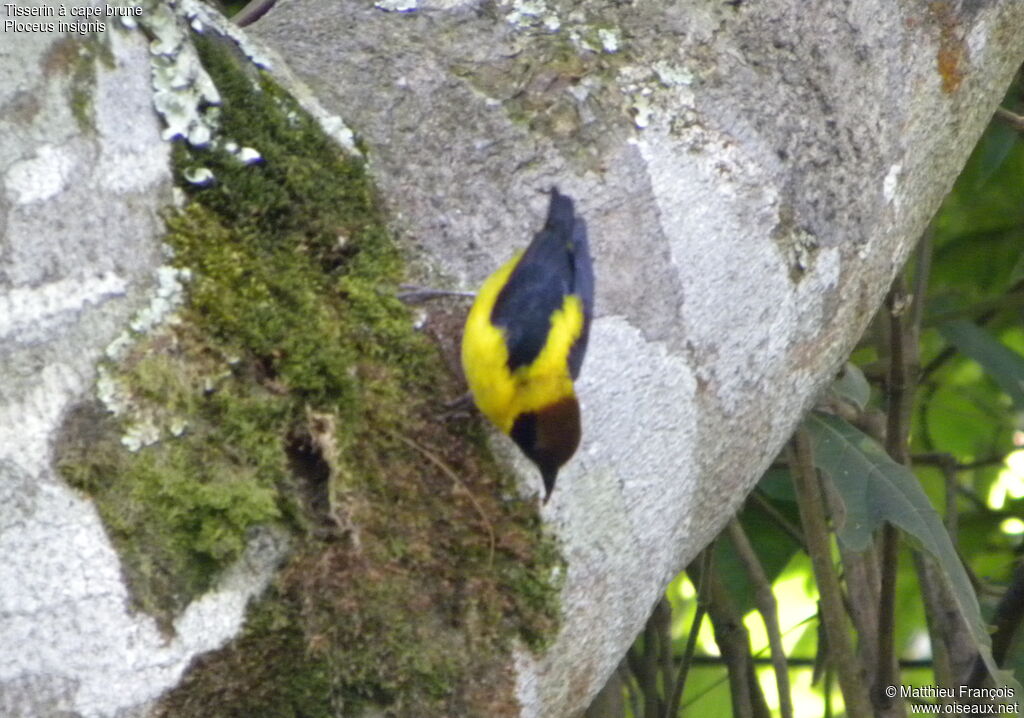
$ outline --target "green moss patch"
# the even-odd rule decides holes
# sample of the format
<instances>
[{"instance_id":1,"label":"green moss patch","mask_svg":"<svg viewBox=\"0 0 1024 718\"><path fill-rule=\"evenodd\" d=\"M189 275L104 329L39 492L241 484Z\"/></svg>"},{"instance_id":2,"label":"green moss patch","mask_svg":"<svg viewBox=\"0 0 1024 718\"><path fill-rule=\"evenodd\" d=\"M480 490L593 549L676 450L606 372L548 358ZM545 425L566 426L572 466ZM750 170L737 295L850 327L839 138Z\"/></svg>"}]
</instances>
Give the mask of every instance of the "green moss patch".
<instances>
[{"instance_id":1,"label":"green moss patch","mask_svg":"<svg viewBox=\"0 0 1024 718\"><path fill-rule=\"evenodd\" d=\"M84 132L90 132L93 128L93 104L92 97L95 92L97 63L102 63L107 69L113 69L115 64L113 56L107 44L100 37L98 33L91 35L67 35L54 43L42 60L42 70L45 75L67 75L70 79L69 98L69 106L79 128Z\"/></svg>"},{"instance_id":2,"label":"green moss patch","mask_svg":"<svg viewBox=\"0 0 1024 718\"><path fill-rule=\"evenodd\" d=\"M252 606L243 635L219 651L200 657L159 709L167 716L350 716L371 708L391 716L501 715L515 712L507 664L513 639L540 649L557 629L559 558L552 539L543 535L534 503L515 500L510 482L487 452L478 420L445 418L444 403L465 390L395 296L404 263L386 230L362 162L339 151L304 112L265 75L247 72L225 45L197 36L201 57L223 98L216 112L221 134L209 148L174 146L175 177L190 201L166 220L173 264L193 273L177 320L140 338L105 370L122 404L116 416L97 403L82 405L68 417L60 442L60 469L69 482L92 496L119 551L136 604L172 631L173 618L240 556L251 528L271 522L291 530L295 549L267 594ZM185 178L201 167L213 171L214 182L198 187ZM247 165L239 159L238 147L255 148L263 161ZM124 437L147 436L142 447L130 452Z\"/></svg>"}]
</instances>

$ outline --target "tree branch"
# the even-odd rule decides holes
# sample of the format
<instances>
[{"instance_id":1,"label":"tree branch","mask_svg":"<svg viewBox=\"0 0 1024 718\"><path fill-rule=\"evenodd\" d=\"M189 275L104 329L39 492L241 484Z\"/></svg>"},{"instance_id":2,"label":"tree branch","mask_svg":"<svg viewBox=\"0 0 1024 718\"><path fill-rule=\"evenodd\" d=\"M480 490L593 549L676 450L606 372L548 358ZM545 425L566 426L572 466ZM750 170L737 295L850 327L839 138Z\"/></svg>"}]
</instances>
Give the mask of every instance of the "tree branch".
<instances>
[{"instance_id":1,"label":"tree branch","mask_svg":"<svg viewBox=\"0 0 1024 718\"><path fill-rule=\"evenodd\" d=\"M832 655L832 663L836 668L848 715L852 718L868 718L872 713L865 688L866 683L862 666L858 663L849 635L849 624L844 610L839 581L832 563L830 540L825 518L825 508L808 435L804 429L798 429L789 450L792 470L800 516L821 600L820 606L825 632Z\"/></svg>"},{"instance_id":2,"label":"tree branch","mask_svg":"<svg viewBox=\"0 0 1024 718\"><path fill-rule=\"evenodd\" d=\"M748 497L748 501L755 504L769 516L775 524L789 536L800 548L806 552L806 542L798 526L796 526L773 506L765 497L760 489L756 488Z\"/></svg>"},{"instance_id":3,"label":"tree branch","mask_svg":"<svg viewBox=\"0 0 1024 718\"><path fill-rule=\"evenodd\" d=\"M701 567L697 572L700 578L697 587L697 606L687 639L687 643L677 671L667 703L664 718L675 718L678 714L689 670L693 660L698 636L706 611L709 589L707 578L714 555L715 542L713 542L700 553L694 563Z\"/></svg>"},{"instance_id":4,"label":"tree branch","mask_svg":"<svg viewBox=\"0 0 1024 718\"><path fill-rule=\"evenodd\" d=\"M935 466L941 468L948 466L957 472L985 468L1002 464L1005 460L1005 455L1000 454L969 462L960 463L950 453L936 452L914 454L910 457L914 464L921 465Z\"/></svg>"},{"instance_id":5,"label":"tree branch","mask_svg":"<svg viewBox=\"0 0 1024 718\"><path fill-rule=\"evenodd\" d=\"M1024 288L1024 279L1015 283L1003 296L979 304L971 308L972 312L982 307L987 307L974 321L977 325L982 326L988 323L1001 311L1015 304L1013 300ZM957 354L956 346L948 345L926 365L920 372L919 380L922 381L936 371L951 358ZM941 323L936 320L948 321L957 317L952 315L942 315L930 323Z\"/></svg>"},{"instance_id":6,"label":"tree branch","mask_svg":"<svg viewBox=\"0 0 1024 718\"><path fill-rule=\"evenodd\" d=\"M732 600L718 576L713 561L709 563L706 571L698 575L698 581L707 581L709 588L708 613L711 619L716 641L728 671L734 718L770 718L770 712L756 677L753 660L749 645L749 638L741 616L736 610Z\"/></svg>"},{"instance_id":7,"label":"tree branch","mask_svg":"<svg viewBox=\"0 0 1024 718\"><path fill-rule=\"evenodd\" d=\"M894 461L906 465L910 461L907 445L909 431L909 418L913 397L913 377L908 365L916 346L914 324L903 320L909 303L902 276L897 276L885 301L889 314L889 365L886 385L887 409L886 449ZM886 688L898 684L898 673L894 644L896 579L898 571L899 534L895 527L887 522L882 529L880 541L880 567L881 577L879 598L876 673L872 683L871 700L877 712L889 712L895 704L893 698L887 694Z\"/></svg>"},{"instance_id":8,"label":"tree branch","mask_svg":"<svg viewBox=\"0 0 1024 718\"><path fill-rule=\"evenodd\" d=\"M792 718L793 710L787 662L779 625L777 607L771 584L756 553L738 519L733 518L728 525L729 535L746 570L748 577L755 588L754 597L766 628L779 696L781 718Z\"/></svg>"},{"instance_id":9,"label":"tree branch","mask_svg":"<svg viewBox=\"0 0 1024 718\"><path fill-rule=\"evenodd\" d=\"M266 14L275 5L277 0L252 0L230 18L234 23L240 27L244 27L250 25L258 20Z\"/></svg>"},{"instance_id":10,"label":"tree branch","mask_svg":"<svg viewBox=\"0 0 1024 718\"><path fill-rule=\"evenodd\" d=\"M997 605L991 620L994 630L992 634L992 654L997 665L1003 666L1009 650L1024 620L1024 562L1018 561L1009 585ZM989 673L979 656L975 662L968 684L975 687L982 686Z\"/></svg>"},{"instance_id":11,"label":"tree branch","mask_svg":"<svg viewBox=\"0 0 1024 718\"><path fill-rule=\"evenodd\" d=\"M996 109L995 116L1006 124L1020 132L1024 132L1024 116L1014 113L1007 109L1000 107Z\"/></svg>"}]
</instances>

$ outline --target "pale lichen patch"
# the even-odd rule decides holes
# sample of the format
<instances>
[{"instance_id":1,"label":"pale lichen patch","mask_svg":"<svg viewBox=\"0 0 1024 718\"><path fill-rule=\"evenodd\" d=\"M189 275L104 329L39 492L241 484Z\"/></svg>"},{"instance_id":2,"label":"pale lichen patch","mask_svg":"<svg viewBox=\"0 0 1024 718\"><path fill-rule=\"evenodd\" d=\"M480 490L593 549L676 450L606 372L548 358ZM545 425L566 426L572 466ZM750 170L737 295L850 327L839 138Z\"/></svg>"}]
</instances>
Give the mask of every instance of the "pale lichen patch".
<instances>
[{"instance_id":1,"label":"pale lichen patch","mask_svg":"<svg viewBox=\"0 0 1024 718\"><path fill-rule=\"evenodd\" d=\"M552 32L558 31L562 24L556 13L550 8L545 0L513 0L508 6L509 10L505 15L506 21L519 28L530 28L543 27Z\"/></svg>"},{"instance_id":2,"label":"pale lichen patch","mask_svg":"<svg viewBox=\"0 0 1024 718\"><path fill-rule=\"evenodd\" d=\"M889 169L883 182L883 195L886 201L890 203L896 200L898 204L898 198L896 192L898 188L900 176L902 172L902 165L899 163L894 163Z\"/></svg>"},{"instance_id":3,"label":"pale lichen patch","mask_svg":"<svg viewBox=\"0 0 1024 718\"><path fill-rule=\"evenodd\" d=\"M682 63L660 60L651 66L627 65L621 68L617 75L616 80L622 93L628 98L628 108L637 129L645 130L654 123L660 123L675 134L683 134L696 123L695 93L692 87L697 81L695 74Z\"/></svg>"},{"instance_id":4,"label":"pale lichen patch","mask_svg":"<svg viewBox=\"0 0 1024 718\"><path fill-rule=\"evenodd\" d=\"M56 145L47 144L39 147L34 156L12 163L6 173L4 180L8 197L17 204L25 204L44 201L53 197L63 191L66 187L76 163L72 154L66 149Z\"/></svg>"},{"instance_id":5,"label":"pale lichen patch","mask_svg":"<svg viewBox=\"0 0 1024 718\"><path fill-rule=\"evenodd\" d=\"M85 305L101 303L111 298L124 295L127 290L127 282L122 276L109 272L95 276L75 277L57 280L35 287L13 287L0 295L0 338L9 341L16 338L38 333L48 328L74 321L77 314Z\"/></svg>"},{"instance_id":6,"label":"pale lichen patch","mask_svg":"<svg viewBox=\"0 0 1024 718\"><path fill-rule=\"evenodd\" d=\"M397 12L401 13L414 11L418 9L418 0L377 0L374 4L375 7L386 12Z\"/></svg>"},{"instance_id":7,"label":"pale lichen patch","mask_svg":"<svg viewBox=\"0 0 1024 718\"><path fill-rule=\"evenodd\" d=\"M597 32L603 50L607 53L614 53L619 51L621 43L621 39L618 32L613 29L607 28L599 28Z\"/></svg>"},{"instance_id":8,"label":"pale lichen patch","mask_svg":"<svg viewBox=\"0 0 1024 718\"><path fill-rule=\"evenodd\" d=\"M211 184L215 179L214 173L208 167L190 167L184 171L183 176L185 180L194 185L203 186Z\"/></svg>"},{"instance_id":9,"label":"pale lichen patch","mask_svg":"<svg viewBox=\"0 0 1024 718\"><path fill-rule=\"evenodd\" d=\"M184 301L185 285L192 277L191 271L187 268L182 268L166 265L156 268L156 290L150 300L150 304L138 312L132 319L129 324L132 330L141 334L149 332L168 318L174 310L181 306Z\"/></svg>"}]
</instances>

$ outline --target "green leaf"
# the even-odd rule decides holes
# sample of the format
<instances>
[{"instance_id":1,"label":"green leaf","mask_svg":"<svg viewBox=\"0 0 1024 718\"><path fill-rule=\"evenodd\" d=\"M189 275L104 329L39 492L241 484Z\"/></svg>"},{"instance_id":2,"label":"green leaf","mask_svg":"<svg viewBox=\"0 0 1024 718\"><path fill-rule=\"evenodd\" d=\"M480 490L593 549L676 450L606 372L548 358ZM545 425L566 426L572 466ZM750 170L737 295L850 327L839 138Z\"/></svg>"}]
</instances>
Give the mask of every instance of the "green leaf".
<instances>
[{"instance_id":1,"label":"green leaf","mask_svg":"<svg viewBox=\"0 0 1024 718\"><path fill-rule=\"evenodd\" d=\"M834 380L831 389L836 395L861 409L865 407L870 397L870 386L862 371L854 364L847 362L844 367L842 374Z\"/></svg>"},{"instance_id":2,"label":"green leaf","mask_svg":"<svg viewBox=\"0 0 1024 718\"><path fill-rule=\"evenodd\" d=\"M977 167L973 178L975 185L973 189L977 190L986 185L1003 166L1017 143L1017 133L1008 126L995 121L982 137L974 151L977 157Z\"/></svg>"},{"instance_id":3,"label":"green leaf","mask_svg":"<svg viewBox=\"0 0 1024 718\"><path fill-rule=\"evenodd\" d=\"M873 532L886 520L914 539L917 545L937 562L977 648L992 675L1007 680L1009 676L1001 676L992 658L990 641L977 599L965 570L937 513L927 499L916 477L909 469L893 461L875 441L838 417L814 413L804 422L811 438L816 466L832 478L845 506L845 516L837 531L838 539L852 549L860 551L868 547Z\"/></svg>"},{"instance_id":4,"label":"green leaf","mask_svg":"<svg viewBox=\"0 0 1024 718\"><path fill-rule=\"evenodd\" d=\"M1024 280L1024 250L1018 256L1017 260L1009 276L1008 283L1012 286Z\"/></svg>"},{"instance_id":5,"label":"green leaf","mask_svg":"<svg viewBox=\"0 0 1024 718\"><path fill-rule=\"evenodd\" d=\"M1009 395L1018 411L1024 411L1024 357L1011 349L973 323L965 320L958 320L940 326L940 331L946 339L957 347L962 353L978 362L989 376Z\"/></svg>"},{"instance_id":6,"label":"green leaf","mask_svg":"<svg viewBox=\"0 0 1024 718\"><path fill-rule=\"evenodd\" d=\"M940 519L920 487L915 476L905 467L893 461L875 441L838 417L815 413L805 421L812 439L816 465L833 479L843 499L845 515L838 529L839 539L853 550L862 551L870 544L873 532L885 521L889 521L918 539L931 554L947 546L955 563L959 562Z\"/></svg>"}]
</instances>

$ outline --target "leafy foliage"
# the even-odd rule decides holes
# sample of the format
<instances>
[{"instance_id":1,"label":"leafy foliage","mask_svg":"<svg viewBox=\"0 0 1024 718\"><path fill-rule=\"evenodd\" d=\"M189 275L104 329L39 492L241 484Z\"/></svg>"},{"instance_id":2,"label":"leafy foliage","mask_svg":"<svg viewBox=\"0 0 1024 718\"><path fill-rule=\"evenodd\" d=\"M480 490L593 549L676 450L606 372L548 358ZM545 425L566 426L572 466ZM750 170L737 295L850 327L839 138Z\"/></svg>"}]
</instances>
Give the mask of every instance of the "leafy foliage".
<instances>
[{"instance_id":1,"label":"leafy foliage","mask_svg":"<svg viewBox=\"0 0 1024 718\"><path fill-rule=\"evenodd\" d=\"M880 445L848 423L833 415L813 414L804 422L812 441L816 465L832 479L842 498L843 514L834 521L837 538L855 551L864 551L870 547L873 535L886 521L898 527L941 565L941 575L950 587L975 643L991 670L996 670L990 655L990 643L973 587L942 522L914 474L906 467L892 460Z\"/></svg>"},{"instance_id":2,"label":"leafy foliage","mask_svg":"<svg viewBox=\"0 0 1024 718\"><path fill-rule=\"evenodd\" d=\"M1017 411L1024 411L1024 356L1005 345L976 324L966 320L956 320L940 326L940 330L944 338L957 348L959 352L979 363L986 373L1012 401Z\"/></svg>"},{"instance_id":3,"label":"leafy foliage","mask_svg":"<svg viewBox=\"0 0 1024 718\"><path fill-rule=\"evenodd\" d=\"M1007 679L1019 705L1024 674L1024 563L1024 328L1024 134L994 119L929 229L903 280L913 291L894 285L894 312L881 311L822 406L828 411L807 418L795 443L765 476L737 518L755 555L745 557L735 543L735 525L669 586L670 631L657 610L611 683L625 698L620 708L605 700L588 711L587 718L673 718L691 715L835 715L845 707L837 678L846 670L862 695L844 697L849 715L891 715L881 692L870 690L872 683L923 687L912 702L941 703L934 687L948 687L962 701L961 686L973 689ZM799 519L809 501L794 490L790 474L808 469L822 474L822 493L834 540L816 545L813 531ZM829 579L839 582L841 634L855 634L858 645L848 653L829 638L827 592L817 587ZM769 661L767 625L781 628L789 682L777 682ZM1024 82L1019 78L1003 105L1013 112L1024 111ZM878 657L888 644L900 665L891 669ZM669 702L676 690L683 690L679 712ZM940 711L962 712L962 707L938 705ZM780 699L778 689L792 696L792 703ZM911 386L903 401L896 388ZM715 632L702 617L706 609Z\"/></svg>"}]
</instances>

